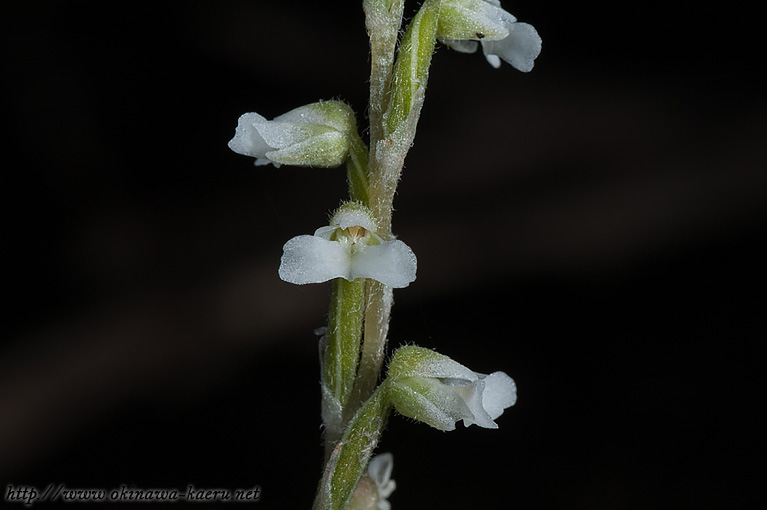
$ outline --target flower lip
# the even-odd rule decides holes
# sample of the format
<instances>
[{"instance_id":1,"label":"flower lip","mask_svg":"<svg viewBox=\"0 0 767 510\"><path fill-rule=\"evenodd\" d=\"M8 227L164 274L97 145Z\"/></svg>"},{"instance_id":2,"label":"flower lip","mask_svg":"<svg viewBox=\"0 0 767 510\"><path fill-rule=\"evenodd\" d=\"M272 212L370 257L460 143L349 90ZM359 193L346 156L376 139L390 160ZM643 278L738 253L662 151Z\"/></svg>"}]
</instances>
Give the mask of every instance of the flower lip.
<instances>
[{"instance_id":1,"label":"flower lip","mask_svg":"<svg viewBox=\"0 0 767 510\"><path fill-rule=\"evenodd\" d=\"M540 55L542 43L540 36L531 24L514 22L510 27L508 38L496 41L482 41L483 50L489 63L494 67L500 67L500 60L505 61L522 72L528 72L533 69L535 59Z\"/></svg>"}]
</instances>

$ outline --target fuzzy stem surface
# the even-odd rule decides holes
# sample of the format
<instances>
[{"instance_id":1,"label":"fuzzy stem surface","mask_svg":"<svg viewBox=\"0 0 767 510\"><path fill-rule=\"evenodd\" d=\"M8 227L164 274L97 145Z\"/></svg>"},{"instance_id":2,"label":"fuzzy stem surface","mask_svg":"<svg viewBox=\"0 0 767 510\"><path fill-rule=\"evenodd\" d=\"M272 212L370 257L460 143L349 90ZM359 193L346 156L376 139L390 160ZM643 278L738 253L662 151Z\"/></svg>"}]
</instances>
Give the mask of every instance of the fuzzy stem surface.
<instances>
[{"instance_id":1,"label":"fuzzy stem surface","mask_svg":"<svg viewBox=\"0 0 767 510\"><path fill-rule=\"evenodd\" d=\"M325 433L326 449L330 449L340 435L344 425L344 411L349 401L356 375L359 358L365 302L365 280L360 278L350 282L342 278L337 278L332 281L331 300L325 349L323 360L323 416L326 428Z\"/></svg>"},{"instance_id":2,"label":"fuzzy stem surface","mask_svg":"<svg viewBox=\"0 0 767 510\"><path fill-rule=\"evenodd\" d=\"M334 448L326 464L314 504L313 510L342 510L346 509L377 444L391 408L388 399L386 384L382 384L360 408L349 422L340 440Z\"/></svg>"}]
</instances>

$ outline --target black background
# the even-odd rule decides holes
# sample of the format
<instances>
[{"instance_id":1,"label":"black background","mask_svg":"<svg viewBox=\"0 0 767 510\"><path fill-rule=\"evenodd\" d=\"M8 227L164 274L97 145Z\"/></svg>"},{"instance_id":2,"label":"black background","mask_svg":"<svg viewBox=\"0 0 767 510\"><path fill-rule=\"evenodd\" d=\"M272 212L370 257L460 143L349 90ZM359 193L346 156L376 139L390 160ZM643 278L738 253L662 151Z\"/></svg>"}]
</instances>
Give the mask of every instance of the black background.
<instances>
[{"instance_id":1,"label":"black background","mask_svg":"<svg viewBox=\"0 0 767 510\"><path fill-rule=\"evenodd\" d=\"M743 508L760 499L764 478L759 410L763 408L764 276L767 181L767 110L760 76L764 53L756 14L737 4L518 2L503 6L540 31L544 48L531 74L490 67L480 55L462 55L441 47L434 58L426 104L395 204L394 231L419 255L418 281L396 294L390 345L414 343L439 350L479 372L504 370L517 380L520 401L499 419L500 430L464 429L445 434L394 415L379 450L395 453L393 508L515 508L524 509ZM288 286L275 274L284 241L320 227L345 194L343 170L258 167L226 148L240 114L252 110L270 118L317 99L342 98L353 106L363 127L367 100L368 46L358 1L251 1L110 4L70 1L5 5L2 20L3 99L4 329L0 357L0 482L41 487L53 482L78 487L263 487L262 508L309 508L321 468L317 348L312 329L324 325L327 286Z\"/></svg>"}]
</instances>

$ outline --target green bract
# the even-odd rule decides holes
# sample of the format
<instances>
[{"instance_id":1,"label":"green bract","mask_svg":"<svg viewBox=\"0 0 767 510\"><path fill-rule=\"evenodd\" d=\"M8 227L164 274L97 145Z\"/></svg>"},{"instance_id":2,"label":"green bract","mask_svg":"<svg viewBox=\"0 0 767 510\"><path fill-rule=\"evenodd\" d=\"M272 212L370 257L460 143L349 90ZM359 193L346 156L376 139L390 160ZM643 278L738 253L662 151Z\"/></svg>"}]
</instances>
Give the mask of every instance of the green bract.
<instances>
[{"instance_id":1,"label":"green bract","mask_svg":"<svg viewBox=\"0 0 767 510\"><path fill-rule=\"evenodd\" d=\"M388 136L398 131L402 131L400 137L410 132L409 126L414 132L423 98L423 94L428 78L428 71L436 42L436 34L440 8L439 1L427 0L410 23L400 44L399 52L392 79L391 96L388 108L383 117L384 136Z\"/></svg>"}]
</instances>

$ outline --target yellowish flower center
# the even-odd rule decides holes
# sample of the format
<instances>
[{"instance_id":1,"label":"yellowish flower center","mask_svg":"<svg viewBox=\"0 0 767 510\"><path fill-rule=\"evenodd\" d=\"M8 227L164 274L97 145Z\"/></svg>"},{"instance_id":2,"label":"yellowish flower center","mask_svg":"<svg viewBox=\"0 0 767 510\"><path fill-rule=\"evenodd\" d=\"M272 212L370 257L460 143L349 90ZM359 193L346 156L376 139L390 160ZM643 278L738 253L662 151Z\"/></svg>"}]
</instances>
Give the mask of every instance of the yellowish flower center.
<instances>
[{"instance_id":1,"label":"yellowish flower center","mask_svg":"<svg viewBox=\"0 0 767 510\"><path fill-rule=\"evenodd\" d=\"M345 229L350 240L353 244L360 240L360 239L366 235L366 229L360 226L352 226Z\"/></svg>"}]
</instances>

